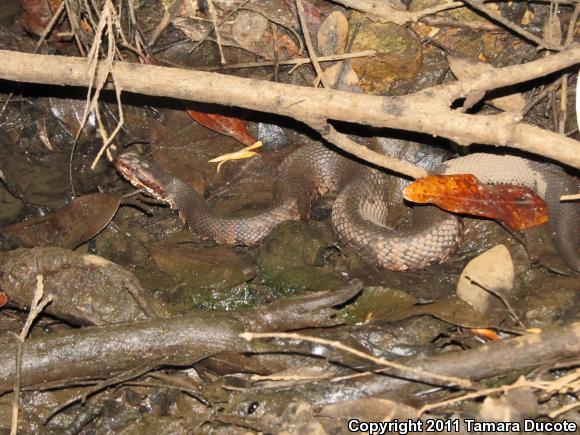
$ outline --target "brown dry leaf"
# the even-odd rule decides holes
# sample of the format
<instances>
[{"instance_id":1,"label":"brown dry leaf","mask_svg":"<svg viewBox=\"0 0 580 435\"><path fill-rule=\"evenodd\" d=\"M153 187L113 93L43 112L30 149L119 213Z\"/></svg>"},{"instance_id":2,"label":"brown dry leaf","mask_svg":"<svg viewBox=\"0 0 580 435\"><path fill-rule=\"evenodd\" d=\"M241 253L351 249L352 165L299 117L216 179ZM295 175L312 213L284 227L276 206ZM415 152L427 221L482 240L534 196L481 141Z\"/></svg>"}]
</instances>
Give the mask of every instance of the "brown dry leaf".
<instances>
[{"instance_id":1,"label":"brown dry leaf","mask_svg":"<svg viewBox=\"0 0 580 435\"><path fill-rule=\"evenodd\" d=\"M2 236L10 240L20 247L26 247L55 246L72 249L77 247L93 237L106 227L117 211L121 199L120 196L101 193L96 193L75 198L68 204L56 212L8 226L2 230Z\"/></svg>"},{"instance_id":2,"label":"brown dry leaf","mask_svg":"<svg viewBox=\"0 0 580 435\"><path fill-rule=\"evenodd\" d=\"M485 62L479 61L470 57L455 52L447 54L447 59L450 67L453 73L458 80L467 80L495 70L493 66ZM522 93L517 93L488 100L486 102L503 111L513 113L521 113L526 106L527 102ZM474 105L484 97L484 93L477 93L479 94L468 97L464 106L467 109Z\"/></svg>"},{"instance_id":3,"label":"brown dry leaf","mask_svg":"<svg viewBox=\"0 0 580 435\"><path fill-rule=\"evenodd\" d=\"M527 8L521 20L520 24L524 25L525 26L530 24L534 20L535 16L534 12L532 10L528 9Z\"/></svg>"},{"instance_id":4,"label":"brown dry leaf","mask_svg":"<svg viewBox=\"0 0 580 435\"><path fill-rule=\"evenodd\" d=\"M232 28L232 35L235 41L242 47L254 52L260 49L260 41L268 31L269 23L267 19L262 15L252 11L242 10L236 16Z\"/></svg>"},{"instance_id":5,"label":"brown dry leaf","mask_svg":"<svg viewBox=\"0 0 580 435\"><path fill-rule=\"evenodd\" d=\"M327 80L333 88L347 91L355 93L363 93L362 89L358 86L359 80L358 76L352 67L352 63L348 61L344 62L341 62L331 66L324 71L324 75L326 76Z\"/></svg>"},{"instance_id":6,"label":"brown dry leaf","mask_svg":"<svg viewBox=\"0 0 580 435\"><path fill-rule=\"evenodd\" d=\"M231 30L233 39L243 48L269 60L274 60L274 41L273 36L268 19L259 13L251 11L242 10L235 17ZM290 58L298 54L299 49L293 41L284 33L278 31L275 45L280 58Z\"/></svg>"},{"instance_id":7,"label":"brown dry leaf","mask_svg":"<svg viewBox=\"0 0 580 435\"><path fill-rule=\"evenodd\" d=\"M507 248L503 245L498 245L483 253L469 262L460 275L457 286L457 296L461 299L468 303L481 313L485 313L493 302L499 303L497 295L505 296L512 290L514 281L514 265L510 254Z\"/></svg>"},{"instance_id":8,"label":"brown dry leaf","mask_svg":"<svg viewBox=\"0 0 580 435\"><path fill-rule=\"evenodd\" d=\"M42 35L46 27L52 18L53 14L59 7L62 1L63 0L20 0L20 5L24 11L22 15L21 22L24 28L29 32L38 36ZM57 32L52 31L52 35L56 35Z\"/></svg>"},{"instance_id":9,"label":"brown dry leaf","mask_svg":"<svg viewBox=\"0 0 580 435\"><path fill-rule=\"evenodd\" d=\"M348 32L348 21L342 12L338 11L333 11L327 18L320 27L317 37L317 45L319 54L323 56L327 56L344 53L346 48Z\"/></svg>"},{"instance_id":10,"label":"brown dry leaf","mask_svg":"<svg viewBox=\"0 0 580 435\"><path fill-rule=\"evenodd\" d=\"M560 45L562 42L562 29L560 20L557 13L550 13L544 24L543 31L543 35L545 40L550 43L556 45Z\"/></svg>"},{"instance_id":11,"label":"brown dry leaf","mask_svg":"<svg viewBox=\"0 0 580 435\"><path fill-rule=\"evenodd\" d=\"M256 140L249 132L245 124L241 119L222 115L195 111L190 109L186 110L190 117L205 127L233 138L245 145L250 146L256 142Z\"/></svg>"},{"instance_id":12,"label":"brown dry leaf","mask_svg":"<svg viewBox=\"0 0 580 435\"><path fill-rule=\"evenodd\" d=\"M433 303L421 305L416 305L382 317L382 320L393 322L415 316L430 315L451 324L471 329L476 328L496 327L505 316L505 312L500 310L494 311L490 311L484 315L475 309L466 302L454 296L452 296Z\"/></svg>"},{"instance_id":13,"label":"brown dry leaf","mask_svg":"<svg viewBox=\"0 0 580 435\"><path fill-rule=\"evenodd\" d=\"M485 397L478 416L480 421L494 422L520 421L521 415L503 396L498 398L490 397Z\"/></svg>"},{"instance_id":14,"label":"brown dry leaf","mask_svg":"<svg viewBox=\"0 0 580 435\"><path fill-rule=\"evenodd\" d=\"M486 185L479 182L476 177L470 174L459 174L457 175L437 175L421 178L406 187L403 191L404 199L419 203L432 203L447 211L490 218L500 221L513 230L521 230L542 224L548 221L547 209L543 199L529 189L514 185Z\"/></svg>"},{"instance_id":15,"label":"brown dry leaf","mask_svg":"<svg viewBox=\"0 0 580 435\"><path fill-rule=\"evenodd\" d=\"M520 421L524 418L529 417L533 415L537 415L538 409L538 401L532 389L527 387L513 389L508 391L500 397L496 398L492 397L487 397L484 401L479 412L478 419L482 421L493 421L497 422L514 421Z\"/></svg>"},{"instance_id":16,"label":"brown dry leaf","mask_svg":"<svg viewBox=\"0 0 580 435\"><path fill-rule=\"evenodd\" d=\"M346 312L358 322L365 321L372 321L383 318L387 319L403 310L415 305L417 301L414 297L405 292L395 289L380 287L367 287L355 303L350 305L346 308Z\"/></svg>"}]
</instances>

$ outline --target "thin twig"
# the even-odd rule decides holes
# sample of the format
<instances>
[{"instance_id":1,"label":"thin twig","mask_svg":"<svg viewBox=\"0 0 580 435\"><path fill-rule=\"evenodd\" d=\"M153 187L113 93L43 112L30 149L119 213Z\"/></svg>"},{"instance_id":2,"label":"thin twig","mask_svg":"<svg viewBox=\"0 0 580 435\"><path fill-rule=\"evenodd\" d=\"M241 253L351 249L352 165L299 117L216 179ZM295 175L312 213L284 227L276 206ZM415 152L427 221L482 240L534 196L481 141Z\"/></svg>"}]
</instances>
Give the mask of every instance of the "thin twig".
<instances>
[{"instance_id":1,"label":"thin twig","mask_svg":"<svg viewBox=\"0 0 580 435\"><path fill-rule=\"evenodd\" d=\"M51 19L45 28L42 34L35 47L34 52L36 53L39 49L42 44L48 36L53 29L56 23L65 9L65 3L64 1L60 3L57 9L54 13Z\"/></svg>"},{"instance_id":2,"label":"thin twig","mask_svg":"<svg viewBox=\"0 0 580 435\"><path fill-rule=\"evenodd\" d=\"M50 294L43 298L44 291L43 276L37 274L36 281L36 287L33 296L29 313L26 321L18 338L18 342L16 358L15 383L14 390L12 413L11 435L16 435L18 426L19 404L20 398L21 380L22 360L24 345L26 339L28 335L33 322L42 311L53 299L53 295Z\"/></svg>"},{"instance_id":3,"label":"thin twig","mask_svg":"<svg viewBox=\"0 0 580 435\"><path fill-rule=\"evenodd\" d=\"M304 15L304 9L303 5L302 0L296 0L297 10L305 42L308 52L310 58L313 66L324 87L328 89L331 88L318 61L316 55L310 36L309 30Z\"/></svg>"},{"instance_id":4,"label":"thin twig","mask_svg":"<svg viewBox=\"0 0 580 435\"><path fill-rule=\"evenodd\" d=\"M465 278L472 283L479 287L483 290L497 297L505 306L512 316L515 321L519 323L519 324L523 329L527 329L527 327L522 321L520 316L518 316L514 309L509 302L503 293L494 289L488 288L476 280L471 277L466 275Z\"/></svg>"},{"instance_id":5,"label":"thin twig","mask_svg":"<svg viewBox=\"0 0 580 435\"><path fill-rule=\"evenodd\" d=\"M468 21L461 21L450 18L436 17L425 17L420 19L420 22L428 25L434 27L446 27L463 28L473 30L497 33L505 33L506 30L494 24L488 22Z\"/></svg>"},{"instance_id":6,"label":"thin twig","mask_svg":"<svg viewBox=\"0 0 580 435\"><path fill-rule=\"evenodd\" d=\"M149 40L149 45L154 45L160 36L169 25L174 18L183 0L173 0L166 8L166 10L161 20L158 24L153 31Z\"/></svg>"},{"instance_id":7,"label":"thin twig","mask_svg":"<svg viewBox=\"0 0 580 435\"><path fill-rule=\"evenodd\" d=\"M65 2L63 1L54 13L51 19L45 28L32 53L37 53L45 39L46 39L53 29L56 23L60 17L65 8ZM7 106L12 98L15 92L10 92L6 99L0 112L0 119L1 119Z\"/></svg>"},{"instance_id":8,"label":"thin twig","mask_svg":"<svg viewBox=\"0 0 580 435\"><path fill-rule=\"evenodd\" d=\"M580 193L576 194L564 195L560 196L560 201L573 201L580 200Z\"/></svg>"},{"instance_id":9,"label":"thin twig","mask_svg":"<svg viewBox=\"0 0 580 435\"><path fill-rule=\"evenodd\" d=\"M71 28L72 33L73 31L75 41L78 49L81 56L86 56L86 52L78 34L78 29L79 25L77 20L77 16L73 12L69 2L71 0L63 0Z\"/></svg>"},{"instance_id":10,"label":"thin twig","mask_svg":"<svg viewBox=\"0 0 580 435\"><path fill-rule=\"evenodd\" d=\"M531 388L546 392L565 394L570 391L570 386L573 382L577 381L580 375L580 368L563 377L550 381L531 381L522 376L514 383L510 385L505 385L498 387L490 388L473 392L467 393L457 397L439 402L424 405L418 412L419 415L431 410L469 399L472 399L491 395L499 392L504 393L511 390L522 388Z\"/></svg>"},{"instance_id":11,"label":"thin twig","mask_svg":"<svg viewBox=\"0 0 580 435\"><path fill-rule=\"evenodd\" d=\"M211 18L214 31L218 48L220 55L220 60L222 64L227 64L224 54L222 46L221 36L218 28L216 12L214 7L213 0L207 0L209 11Z\"/></svg>"},{"instance_id":12,"label":"thin twig","mask_svg":"<svg viewBox=\"0 0 580 435\"><path fill-rule=\"evenodd\" d=\"M544 48L556 51L562 51L564 47L557 44L553 44L550 42L540 38L505 18L499 13L486 7L484 4L476 0L460 0L484 14L493 20L500 23L507 28L511 30L516 34L527 40L535 43L540 48Z\"/></svg>"},{"instance_id":13,"label":"thin twig","mask_svg":"<svg viewBox=\"0 0 580 435\"><path fill-rule=\"evenodd\" d=\"M198 68L198 70L207 71L215 71L233 69L268 67L275 66L275 62L245 62L247 63L242 63ZM361 52L348 53L326 56L316 58L320 62L333 62L347 59L365 57L371 57L376 55L376 51L372 50L359 51ZM277 65L301 65L313 62L310 58L294 58L296 59L284 60L279 60Z\"/></svg>"},{"instance_id":14,"label":"thin twig","mask_svg":"<svg viewBox=\"0 0 580 435\"><path fill-rule=\"evenodd\" d=\"M554 419L558 417L558 416L571 410L580 407L580 401L578 401L574 403L570 403L559 408L549 413L548 416L549 418Z\"/></svg>"}]
</instances>

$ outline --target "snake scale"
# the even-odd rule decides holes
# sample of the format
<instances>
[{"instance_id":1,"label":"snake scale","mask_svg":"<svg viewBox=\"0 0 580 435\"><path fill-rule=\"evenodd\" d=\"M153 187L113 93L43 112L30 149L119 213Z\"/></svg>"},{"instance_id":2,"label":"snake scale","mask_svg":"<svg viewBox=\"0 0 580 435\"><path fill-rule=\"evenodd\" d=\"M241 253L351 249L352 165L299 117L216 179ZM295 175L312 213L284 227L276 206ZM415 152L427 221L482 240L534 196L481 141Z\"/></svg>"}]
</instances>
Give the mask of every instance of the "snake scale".
<instances>
[{"instance_id":1,"label":"snake scale","mask_svg":"<svg viewBox=\"0 0 580 435\"><path fill-rule=\"evenodd\" d=\"M185 183L134 153L126 153L119 156L115 164L119 172L135 186L146 190L150 195L169 204L198 236L226 245L257 245L282 221L308 217L311 205L317 196L330 192L338 192L332 211L332 225L341 243L348 246L365 259L383 268L400 271L421 269L448 259L459 246L462 230L461 222L457 217L431 205L413 208L413 225L408 228L393 230L384 226L389 206L387 179L392 176L344 156L320 144L312 143L304 146L286 158L279 167L272 206L254 216L225 218L215 216L202 197ZM558 167L513 156L478 153L446 161L438 172L446 174L471 173L484 183L500 184L507 183L532 188L544 199L548 207L549 227L555 244L561 255L573 270L580 271L579 234L580 204L559 202L560 195L577 192L578 181Z\"/></svg>"}]
</instances>

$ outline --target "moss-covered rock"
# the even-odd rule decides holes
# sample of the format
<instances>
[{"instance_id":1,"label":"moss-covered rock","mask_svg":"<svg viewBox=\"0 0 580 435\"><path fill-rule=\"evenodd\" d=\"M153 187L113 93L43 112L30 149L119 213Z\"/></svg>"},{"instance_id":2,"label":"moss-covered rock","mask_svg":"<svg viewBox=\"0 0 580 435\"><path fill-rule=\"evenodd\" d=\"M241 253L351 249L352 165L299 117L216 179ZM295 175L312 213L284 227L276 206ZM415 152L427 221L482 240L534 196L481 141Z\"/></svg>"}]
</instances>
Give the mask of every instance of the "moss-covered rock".
<instances>
[{"instance_id":1,"label":"moss-covered rock","mask_svg":"<svg viewBox=\"0 0 580 435\"><path fill-rule=\"evenodd\" d=\"M256 262L264 282L276 292L285 295L305 290L316 291L337 288L345 284L345 280L335 273L332 267L324 264L324 256L326 248L331 244L332 239L331 232L319 222L288 221L283 223L274 230L266 242L259 249Z\"/></svg>"}]
</instances>

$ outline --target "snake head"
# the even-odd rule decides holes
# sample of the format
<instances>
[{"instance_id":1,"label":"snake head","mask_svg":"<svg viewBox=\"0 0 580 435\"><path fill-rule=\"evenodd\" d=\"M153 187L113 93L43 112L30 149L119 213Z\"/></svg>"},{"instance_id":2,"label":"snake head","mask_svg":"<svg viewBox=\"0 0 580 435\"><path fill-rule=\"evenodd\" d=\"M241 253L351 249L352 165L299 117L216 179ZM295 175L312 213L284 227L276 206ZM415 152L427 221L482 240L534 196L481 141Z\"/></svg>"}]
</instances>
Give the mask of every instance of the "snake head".
<instances>
[{"instance_id":1,"label":"snake head","mask_svg":"<svg viewBox=\"0 0 580 435\"><path fill-rule=\"evenodd\" d=\"M147 194L154 198L164 202L169 202L167 195L167 186L173 177L162 170L154 164L144 160L135 153L130 152L118 156L115 163L116 168L121 175L129 181L135 188L145 190Z\"/></svg>"}]
</instances>

